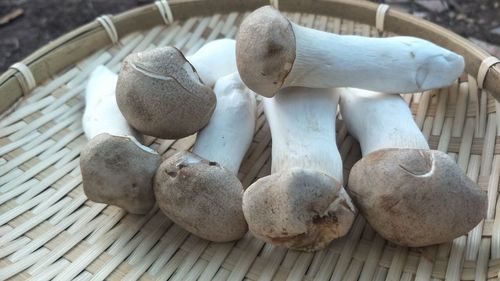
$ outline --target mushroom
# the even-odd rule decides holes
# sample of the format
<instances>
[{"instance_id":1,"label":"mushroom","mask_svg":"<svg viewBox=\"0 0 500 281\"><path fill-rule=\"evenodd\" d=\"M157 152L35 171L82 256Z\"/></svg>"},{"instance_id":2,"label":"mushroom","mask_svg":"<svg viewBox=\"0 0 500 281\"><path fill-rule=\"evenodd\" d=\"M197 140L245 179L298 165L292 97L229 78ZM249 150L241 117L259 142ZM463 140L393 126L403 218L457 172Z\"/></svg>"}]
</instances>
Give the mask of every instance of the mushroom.
<instances>
[{"instance_id":1,"label":"mushroom","mask_svg":"<svg viewBox=\"0 0 500 281\"><path fill-rule=\"evenodd\" d=\"M237 36L236 51L237 66L243 81L251 89L257 93L270 98L281 88L292 86L299 86L319 88L344 87L353 87L385 92L413 92L450 85L462 72L464 68L463 57L424 40L412 37L371 38L367 37L334 34L308 28L295 24L280 14L279 11L269 6L265 6L254 11L242 22Z\"/></svg>"},{"instance_id":2,"label":"mushroom","mask_svg":"<svg viewBox=\"0 0 500 281\"><path fill-rule=\"evenodd\" d=\"M223 39L213 41L205 45L192 56L186 59L180 51L173 47L164 47L137 53L129 55L124 61L118 79L116 98L119 108L131 126L144 134L167 139L181 138L192 134L198 131L208 123L216 105L216 98L211 88L217 78L236 71L235 54L235 40Z\"/></svg>"},{"instance_id":3,"label":"mushroom","mask_svg":"<svg viewBox=\"0 0 500 281\"><path fill-rule=\"evenodd\" d=\"M199 132L192 153L182 151L175 154L163 162L156 173L154 190L160 209L171 219L185 229L200 237L211 241L224 242L239 239L247 232L247 226L242 211L242 201L243 187L237 176L241 162L253 138L256 115L256 104L254 95L244 85L236 73L218 79L214 90L218 100L216 109L208 125Z\"/></svg>"},{"instance_id":4,"label":"mushroom","mask_svg":"<svg viewBox=\"0 0 500 281\"><path fill-rule=\"evenodd\" d=\"M255 181L243 194L243 211L250 230L257 237L267 242L297 250L312 251L326 247L331 241L348 233L356 214L356 210L343 187L343 174L341 157L335 143L335 124L338 96L328 89L313 89L296 87L283 90L274 98L264 98L264 110L272 133L272 174Z\"/></svg>"},{"instance_id":5,"label":"mushroom","mask_svg":"<svg viewBox=\"0 0 500 281\"><path fill-rule=\"evenodd\" d=\"M363 158L351 168L348 184L348 190L360 210L370 224L381 236L390 241L403 246L419 247L446 242L466 233L478 224L484 217L487 205L487 197L461 170L457 164L445 153L430 149L426 140L414 122L409 107L399 95L392 95L351 88L336 89L341 96L340 107L341 113L349 132L360 142Z\"/></svg>"},{"instance_id":6,"label":"mushroom","mask_svg":"<svg viewBox=\"0 0 500 281\"><path fill-rule=\"evenodd\" d=\"M143 145L137 140L138 134L128 124L120 112L116 103L115 90L117 75L103 66L98 66L91 74L87 85L85 94L86 106L82 122L86 137L90 140L81 151L80 158L80 166L84 192L91 201L119 206L131 213L138 214L145 214L152 208L155 203L153 188L153 177L161 161L160 155L153 150Z\"/></svg>"}]
</instances>

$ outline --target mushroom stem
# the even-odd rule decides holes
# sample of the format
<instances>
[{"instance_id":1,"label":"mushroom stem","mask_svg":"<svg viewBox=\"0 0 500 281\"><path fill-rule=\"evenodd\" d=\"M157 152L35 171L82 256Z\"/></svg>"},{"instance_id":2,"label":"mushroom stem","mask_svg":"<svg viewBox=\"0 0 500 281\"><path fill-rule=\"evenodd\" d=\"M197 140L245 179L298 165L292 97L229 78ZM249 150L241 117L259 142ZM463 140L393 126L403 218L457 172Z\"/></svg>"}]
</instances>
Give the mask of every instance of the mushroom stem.
<instances>
[{"instance_id":1,"label":"mushroom stem","mask_svg":"<svg viewBox=\"0 0 500 281\"><path fill-rule=\"evenodd\" d=\"M340 104L343 119L350 133L359 141L363 155L367 155L372 152L387 148L402 148L429 149L428 143L414 121L409 107L399 95L391 95L358 89L348 88L344 88L335 90L340 92L341 97Z\"/></svg>"},{"instance_id":2,"label":"mushroom stem","mask_svg":"<svg viewBox=\"0 0 500 281\"><path fill-rule=\"evenodd\" d=\"M335 143L335 124L338 95L326 89L296 88L285 89L272 99L264 99L264 110L272 133L272 175L257 180L245 192L243 198L243 211L250 229L254 235L270 243L287 246L292 249L308 251L314 251L325 247L333 240L347 234L354 220L356 211L349 197L342 186L342 161Z\"/></svg>"},{"instance_id":3,"label":"mushroom stem","mask_svg":"<svg viewBox=\"0 0 500 281\"><path fill-rule=\"evenodd\" d=\"M153 177L160 163L161 158L159 154L152 149L143 145L137 140L138 136L137 132L129 126L119 110L115 97L115 90L118 76L103 66L98 66L91 74L86 89L86 106L82 122L85 134L90 140L81 151L80 158L80 166L84 192L91 201L119 206L131 213L138 214L145 214L152 208L155 202L153 187Z\"/></svg>"},{"instance_id":4,"label":"mushroom stem","mask_svg":"<svg viewBox=\"0 0 500 281\"><path fill-rule=\"evenodd\" d=\"M186 57L187 60L193 65L204 84L210 87L213 87L217 80L221 77L237 71L235 53L235 40L231 39L219 39L210 42L204 45L192 55Z\"/></svg>"},{"instance_id":5,"label":"mushroom stem","mask_svg":"<svg viewBox=\"0 0 500 281\"><path fill-rule=\"evenodd\" d=\"M269 5L256 10L243 21L239 30L236 47L238 69L243 80L249 88L264 96L271 97L281 88L295 86L322 88L341 87L353 87L393 93L420 91L449 85L462 73L464 66L464 58L428 41L412 37L373 38L366 37L339 35L304 27L293 23Z\"/></svg>"},{"instance_id":6,"label":"mushroom stem","mask_svg":"<svg viewBox=\"0 0 500 281\"><path fill-rule=\"evenodd\" d=\"M217 106L208 124L198 134L192 152L210 161L218 163L236 175L238 173L241 162L249 147L253 138L256 116L256 103L254 94L248 90L240 79L237 72L220 78L215 85L214 91L217 98Z\"/></svg>"},{"instance_id":7,"label":"mushroom stem","mask_svg":"<svg viewBox=\"0 0 500 281\"><path fill-rule=\"evenodd\" d=\"M118 76L103 65L99 65L91 74L88 81L85 92L85 109L82 123L84 132L87 138L91 139L102 133L108 133L117 136L130 136L137 137L138 133L131 127L130 127L120 111L116 102L115 93Z\"/></svg>"},{"instance_id":8,"label":"mushroom stem","mask_svg":"<svg viewBox=\"0 0 500 281\"><path fill-rule=\"evenodd\" d=\"M336 112L339 96L329 91L314 89L308 89L296 87L272 98L263 98L265 114L272 133L272 173L276 173L294 168L307 169L313 169L331 176L342 184L343 178L342 161L337 146L332 144L332 140L335 140L335 128Z\"/></svg>"},{"instance_id":9,"label":"mushroom stem","mask_svg":"<svg viewBox=\"0 0 500 281\"><path fill-rule=\"evenodd\" d=\"M338 88L334 90L341 95L340 109L348 130L360 141L363 158L354 165L350 172L348 186L349 193L369 223L381 236L394 243L404 246L419 247L446 242L467 233L483 219L486 212L487 197L447 154L440 151L430 150L423 135L415 124L408 106L400 96L371 92L363 90Z\"/></svg>"},{"instance_id":10,"label":"mushroom stem","mask_svg":"<svg viewBox=\"0 0 500 281\"><path fill-rule=\"evenodd\" d=\"M252 141L255 127L256 111L256 105L255 96L243 84L237 72L217 79L214 90L217 98L217 106L207 126L202 129L198 134L193 153L182 151L177 153L162 163L156 174L155 181L155 193L160 209L172 220L190 232L210 241L225 242L240 239L247 232L248 228L242 210L242 203L243 187L237 176L240 164Z\"/></svg>"}]
</instances>

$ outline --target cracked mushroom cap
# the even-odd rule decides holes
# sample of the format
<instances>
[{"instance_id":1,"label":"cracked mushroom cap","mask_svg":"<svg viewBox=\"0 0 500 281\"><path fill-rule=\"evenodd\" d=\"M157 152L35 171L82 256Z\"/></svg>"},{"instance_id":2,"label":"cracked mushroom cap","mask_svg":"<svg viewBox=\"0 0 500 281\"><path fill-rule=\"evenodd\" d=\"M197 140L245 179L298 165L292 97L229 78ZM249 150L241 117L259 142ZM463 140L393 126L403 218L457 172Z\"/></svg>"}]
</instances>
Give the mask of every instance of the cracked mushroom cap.
<instances>
[{"instance_id":1,"label":"cracked mushroom cap","mask_svg":"<svg viewBox=\"0 0 500 281\"><path fill-rule=\"evenodd\" d=\"M153 188L153 177L161 161L160 155L148 148L141 145L129 137L115 136L104 133L98 135L90 140L81 152L80 163L81 172L84 192L89 199L95 202L104 203L120 207L133 214L145 214L152 208L155 203Z\"/></svg>"},{"instance_id":2,"label":"cracked mushroom cap","mask_svg":"<svg viewBox=\"0 0 500 281\"><path fill-rule=\"evenodd\" d=\"M242 185L236 176L228 170L215 162L210 162L190 152L181 151L164 161L160 166L156 174L154 187L156 199L161 210L176 223L188 231L204 239L217 242L225 242L240 239L247 231L247 227L242 210L242 199L243 189Z\"/></svg>"},{"instance_id":3,"label":"cracked mushroom cap","mask_svg":"<svg viewBox=\"0 0 500 281\"><path fill-rule=\"evenodd\" d=\"M240 26L236 41L236 54L237 68L244 83L252 90L257 93L266 97L272 97L278 92L291 69L296 55L296 45L294 32L291 24L289 20L280 14L280 12L270 6L265 6L256 10L247 16Z\"/></svg>"},{"instance_id":4,"label":"cracked mushroom cap","mask_svg":"<svg viewBox=\"0 0 500 281\"><path fill-rule=\"evenodd\" d=\"M173 139L188 136L198 131L208 123L215 108L216 98L212 90L203 84L196 71L179 50L173 47L165 47L132 54L124 60L118 79L116 93L117 102L120 110L130 125L142 133L160 138Z\"/></svg>"},{"instance_id":5,"label":"cracked mushroom cap","mask_svg":"<svg viewBox=\"0 0 500 281\"><path fill-rule=\"evenodd\" d=\"M337 180L323 173L312 170L300 169L294 169L274 174L260 179L251 185L245 192L243 198L243 211L250 230L255 236L267 242L278 245L283 245L294 250L313 251L326 247L331 241L348 233L355 218L356 210L342 186Z\"/></svg>"},{"instance_id":6,"label":"cracked mushroom cap","mask_svg":"<svg viewBox=\"0 0 500 281\"><path fill-rule=\"evenodd\" d=\"M486 212L487 202L487 196L460 169L456 163L445 153L433 150L411 149L384 149L370 153L354 165L350 173L348 189L353 199L369 223L381 236L390 241L402 246L419 247L446 242L467 233L483 219Z\"/></svg>"}]
</instances>

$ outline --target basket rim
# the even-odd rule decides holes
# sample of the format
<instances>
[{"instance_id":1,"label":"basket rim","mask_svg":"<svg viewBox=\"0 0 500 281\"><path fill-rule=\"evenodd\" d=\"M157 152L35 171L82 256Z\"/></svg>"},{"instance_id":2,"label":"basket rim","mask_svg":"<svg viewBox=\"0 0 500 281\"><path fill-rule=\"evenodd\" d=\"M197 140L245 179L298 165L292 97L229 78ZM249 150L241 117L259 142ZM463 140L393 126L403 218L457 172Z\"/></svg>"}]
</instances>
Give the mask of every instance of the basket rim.
<instances>
[{"instance_id":1,"label":"basket rim","mask_svg":"<svg viewBox=\"0 0 500 281\"><path fill-rule=\"evenodd\" d=\"M35 51L20 62L28 67L38 85L44 82L66 68L111 43L111 41L104 28L98 21L94 20L61 36ZM465 72L477 78L482 61L492 56L473 43L459 35L445 28L402 11L390 9L385 13L384 24L384 31L395 33L399 35L415 36L428 40L463 55L466 63ZM334 0L280 0L279 9L285 12L296 12L317 14L341 18L375 26L377 11L379 4L366 1ZM183 20L193 17L234 12L248 12L265 5L269 5L269 1L259 0L247 0L243 1L225 0L219 0L215 2L204 0L169 0L169 5L175 20ZM147 5L134 8L110 17L120 38L130 33L165 23L157 5L152 3ZM17 70L9 69L0 76L0 113L5 112L24 96L23 88L19 80L20 76ZM500 63L490 67L484 79L484 89L500 102Z\"/></svg>"}]
</instances>

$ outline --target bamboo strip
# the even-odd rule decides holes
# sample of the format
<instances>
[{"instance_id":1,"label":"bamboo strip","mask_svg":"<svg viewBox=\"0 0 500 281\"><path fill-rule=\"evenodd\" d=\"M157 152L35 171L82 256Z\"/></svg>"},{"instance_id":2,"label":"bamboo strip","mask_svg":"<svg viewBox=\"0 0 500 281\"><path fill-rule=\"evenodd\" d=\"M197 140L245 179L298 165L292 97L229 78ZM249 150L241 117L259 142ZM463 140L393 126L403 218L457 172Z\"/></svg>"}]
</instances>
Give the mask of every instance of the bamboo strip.
<instances>
[{"instance_id":1,"label":"bamboo strip","mask_svg":"<svg viewBox=\"0 0 500 281\"><path fill-rule=\"evenodd\" d=\"M62 95L56 98L55 101L41 111L41 113L45 114L55 110L56 109L61 107L62 106L71 99L80 95L84 92L85 87L85 83L83 83L79 85L72 88L67 91Z\"/></svg>"},{"instance_id":2,"label":"bamboo strip","mask_svg":"<svg viewBox=\"0 0 500 281\"><path fill-rule=\"evenodd\" d=\"M495 214L497 211L495 208L498 196L498 189L500 178L500 157L499 155L495 155L493 161L493 165L492 171L494 172L490 175L488 183L488 208L486 218L489 219L493 219L495 218Z\"/></svg>"},{"instance_id":3,"label":"bamboo strip","mask_svg":"<svg viewBox=\"0 0 500 281\"><path fill-rule=\"evenodd\" d=\"M436 110L432 132L432 135L440 135L442 129L444 124L446 111L446 107L448 98L449 88L445 88L441 89L438 95L438 104Z\"/></svg>"},{"instance_id":4,"label":"bamboo strip","mask_svg":"<svg viewBox=\"0 0 500 281\"><path fill-rule=\"evenodd\" d=\"M115 255L114 255L112 259L103 265L98 272L95 273L92 279L94 281L100 280L104 280L122 263L139 244L142 240L146 239L147 234L143 232L136 236L123 248Z\"/></svg>"},{"instance_id":5,"label":"bamboo strip","mask_svg":"<svg viewBox=\"0 0 500 281\"><path fill-rule=\"evenodd\" d=\"M226 243L217 243L214 245L215 249L215 253L206 266L202 272L200 273L199 280L212 280L215 275L228 255L235 243L233 242Z\"/></svg>"},{"instance_id":6,"label":"bamboo strip","mask_svg":"<svg viewBox=\"0 0 500 281\"><path fill-rule=\"evenodd\" d=\"M292 281L296 280L298 281L303 280L305 274L314 256L314 254L305 252L306 253L301 253L295 263L288 275L287 279L288 281Z\"/></svg>"},{"instance_id":7,"label":"bamboo strip","mask_svg":"<svg viewBox=\"0 0 500 281\"><path fill-rule=\"evenodd\" d=\"M327 249L323 249L315 252L312 260L310 263L309 268L308 268L305 276L304 279L311 280L313 279L315 275L319 272L322 261L324 260L327 253Z\"/></svg>"},{"instance_id":8,"label":"bamboo strip","mask_svg":"<svg viewBox=\"0 0 500 281\"><path fill-rule=\"evenodd\" d=\"M50 207L47 211L39 215L33 217L25 221L8 233L0 238L0 245L3 245L21 236L28 231L42 223L56 212L65 206L71 199L65 198L68 200L64 200L64 199Z\"/></svg>"},{"instance_id":9,"label":"bamboo strip","mask_svg":"<svg viewBox=\"0 0 500 281\"><path fill-rule=\"evenodd\" d=\"M88 199L83 194L79 194L81 195L74 197L71 203L64 209L60 211L49 220L50 223L55 224L59 223L59 222L72 213L83 204Z\"/></svg>"},{"instance_id":10,"label":"bamboo strip","mask_svg":"<svg viewBox=\"0 0 500 281\"><path fill-rule=\"evenodd\" d=\"M354 223L346 240L346 243L342 250L341 254L337 263L335 267L331 281L338 281L342 280L342 278L348 266L354 252L356 246L361 235L363 229L365 225L365 221L362 216L358 215Z\"/></svg>"},{"instance_id":11,"label":"bamboo strip","mask_svg":"<svg viewBox=\"0 0 500 281\"><path fill-rule=\"evenodd\" d=\"M62 259L51 265L47 267L44 271L37 275L33 276L28 279L28 281L46 281L51 280L60 272L66 267L69 265L69 261Z\"/></svg>"},{"instance_id":12,"label":"bamboo strip","mask_svg":"<svg viewBox=\"0 0 500 281\"><path fill-rule=\"evenodd\" d=\"M422 252L420 256L419 263L416 273L415 277L415 281L421 281L430 280L433 268L433 262L435 258L437 250L437 246L432 246L430 247L422 250Z\"/></svg>"},{"instance_id":13,"label":"bamboo strip","mask_svg":"<svg viewBox=\"0 0 500 281\"><path fill-rule=\"evenodd\" d=\"M12 159L4 165L0 166L0 176L2 176L8 172L41 153L41 152L45 150L54 144L53 140L49 140L32 149L25 152L17 157Z\"/></svg>"},{"instance_id":14,"label":"bamboo strip","mask_svg":"<svg viewBox=\"0 0 500 281\"><path fill-rule=\"evenodd\" d=\"M47 114L45 114L41 117L23 127L19 130L15 130L17 131L8 137L14 141L19 139L27 135L34 130L35 130L42 126L51 121L56 117L64 113L67 108L63 107L61 107Z\"/></svg>"},{"instance_id":15,"label":"bamboo strip","mask_svg":"<svg viewBox=\"0 0 500 281\"><path fill-rule=\"evenodd\" d=\"M40 134L39 135L35 140L27 144L22 146L23 151L24 150L29 150L37 146L42 142L50 138L51 138L62 130L66 128L71 124L81 119L81 115L79 114L74 114L76 115L72 115L60 122L59 122L44 132Z\"/></svg>"},{"instance_id":16,"label":"bamboo strip","mask_svg":"<svg viewBox=\"0 0 500 281\"><path fill-rule=\"evenodd\" d=\"M140 261L144 260L144 257L157 242L167 231L170 226L173 225L171 221L161 216L156 216L153 218L157 219L155 223L153 223L152 229L148 229L150 233L147 238L139 244L139 245L131 254L127 259L128 264L134 265Z\"/></svg>"},{"instance_id":17,"label":"bamboo strip","mask_svg":"<svg viewBox=\"0 0 500 281\"><path fill-rule=\"evenodd\" d=\"M52 190L47 190L47 191L39 195L22 205L19 205L0 215L0 225L3 225L24 213L29 210L37 204L43 200L44 200L54 193L54 191ZM4 242L6 236L7 238L10 234L10 232L0 237L0 247Z\"/></svg>"},{"instance_id":18,"label":"bamboo strip","mask_svg":"<svg viewBox=\"0 0 500 281\"><path fill-rule=\"evenodd\" d=\"M454 119L452 136L455 137L461 137L463 134L463 130L465 118L465 114L467 106L467 103L469 92L468 82L463 82L459 84L459 88L458 97L456 106Z\"/></svg>"},{"instance_id":19,"label":"bamboo strip","mask_svg":"<svg viewBox=\"0 0 500 281\"><path fill-rule=\"evenodd\" d=\"M445 280L450 281L456 280L460 280L462 268L463 258L463 254L466 244L467 240L465 236L457 237L453 242L449 259L448 260L448 265L446 271L446 276Z\"/></svg>"},{"instance_id":20,"label":"bamboo strip","mask_svg":"<svg viewBox=\"0 0 500 281\"><path fill-rule=\"evenodd\" d=\"M40 259L45 255L47 254L48 250L43 248L26 257L18 263L12 264L3 268L0 268L0 276L1 280L7 280L7 279L24 270L34 263L35 261Z\"/></svg>"},{"instance_id":21,"label":"bamboo strip","mask_svg":"<svg viewBox=\"0 0 500 281\"><path fill-rule=\"evenodd\" d=\"M491 167L495 153L494 154L496 136L495 132L496 130L494 114L488 114L486 131L485 129L483 148L481 153L482 157L481 170L480 176L488 176L491 172Z\"/></svg>"},{"instance_id":22,"label":"bamboo strip","mask_svg":"<svg viewBox=\"0 0 500 281\"><path fill-rule=\"evenodd\" d=\"M437 91L427 91L422 93L421 97L418 103L418 109L415 117L415 121L420 130L422 130L424 121L431 98L436 92Z\"/></svg>"},{"instance_id":23,"label":"bamboo strip","mask_svg":"<svg viewBox=\"0 0 500 281\"><path fill-rule=\"evenodd\" d=\"M97 242L97 240L108 232L127 214L125 210L118 208L113 208L114 213L108 214L107 213L108 217L106 221L106 222L102 224L87 238L87 242L92 244Z\"/></svg>"},{"instance_id":24,"label":"bamboo strip","mask_svg":"<svg viewBox=\"0 0 500 281\"><path fill-rule=\"evenodd\" d=\"M343 280L348 281L354 281L358 280L358 278L361 272L363 266L363 262L354 259L350 264L343 278Z\"/></svg>"},{"instance_id":25,"label":"bamboo strip","mask_svg":"<svg viewBox=\"0 0 500 281\"><path fill-rule=\"evenodd\" d=\"M386 279L388 281L395 281L400 279L408 254L408 248L399 246L396 248L396 252L391 262L391 264L388 271Z\"/></svg>"},{"instance_id":26,"label":"bamboo strip","mask_svg":"<svg viewBox=\"0 0 500 281\"><path fill-rule=\"evenodd\" d=\"M69 233L73 235L80 229L91 221L98 215L99 215L102 210L107 207L107 205L99 203L94 203L87 212L78 219L67 231Z\"/></svg>"},{"instance_id":27,"label":"bamboo strip","mask_svg":"<svg viewBox=\"0 0 500 281\"><path fill-rule=\"evenodd\" d=\"M185 239L189 234L176 226L172 226L164 235L160 241L148 254L144 259L141 259L140 263L135 266L124 278L124 280L136 280L150 268L158 259L162 254L168 259L164 259L165 264L174 252L170 243L174 241L174 245L179 246ZM168 254L165 256L163 251L167 250ZM178 239L179 236L182 239Z\"/></svg>"},{"instance_id":28,"label":"bamboo strip","mask_svg":"<svg viewBox=\"0 0 500 281\"><path fill-rule=\"evenodd\" d=\"M31 240L27 237L22 237L20 238L15 240L8 244L1 247L0 250L0 258L3 258L17 251L18 251L27 245L30 241Z\"/></svg>"},{"instance_id":29,"label":"bamboo strip","mask_svg":"<svg viewBox=\"0 0 500 281\"><path fill-rule=\"evenodd\" d=\"M12 124L36 112L52 103L56 99L52 96L50 96L42 99L34 103L28 103L23 106L21 106L15 111L11 114L2 120L0 122L0 127L4 127Z\"/></svg>"},{"instance_id":30,"label":"bamboo strip","mask_svg":"<svg viewBox=\"0 0 500 281\"><path fill-rule=\"evenodd\" d=\"M286 248L274 246L271 250L268 257L266 265L262 271L260 276L258 280L261 281L267 281L271 280L278 270L279 267L287 252Z\"/></svg>"},{"instance_id":31,"label":"bamboo strip","mask_svg":"<svg viewBox=\"0 0 500 281\"><path fill-rule=\"evenodd\" d=\"M121 235L107 251L112 255L116 255L132 238L144 225L150 221L153 221L153 216L159 216L158 208L155 206L147 215L140 217L140 219L132 221L124 231ZM132 216L126 218L132 218Z\"/></svg>"},{"instance_id":32,"label":"bamboo strip","mask_svg":"<svg viewBox=\"0 0 500 281\"><path fill-rule=\"evenodd\" d=\"M67 217L58 224L53 226L46 232L30 241L22 248L18 250L9 258L12 262L16 262L23 258L27 255L33 252L37 249L44 246L47 242L51 240L63 231L77 220L84 212L84 210L79 210Z\"/></svg>"},{"instance_id":33,"label":"bamboo strip","mask_svg":"<svg viewBox=\"0 0 500 281\"><path fill-rule=\"evenodd\" d=\"M360 281L367 281L372 280L379 261L382 254L383 248L385 244L385 240L377 234L374 239L372 243L371 247L359 278Z\"/></svg>"},{"instance_id":34,"label":"bamboo strip","mask_svg":"<svg viewBox=\"0 0 500 281\"><path fill-rule=\"evenodd\" d=\"M209 242L205 240L199 239L195 246L190 250L182 264L177 268L176 273L172 276L172 280L176 281L177 280L184 280L185 276L191 269L195 263L196 261L201 255L208 245Z\"/></svg>"},{"instance_id":35,"label":"bamboo strip","mask_svg":"<svg viewBox=\"0 0 500 281\"><path fill-rule=\"evenodd\" d=\"M85 267L89 264L98 256L111 245L113 241L120 233L123 227L123 226L114 229L108 233L100 240L89 248L67 267L60 273L54 278L54 281L62 281L74 278L81 272L85 269Z\"/></svg>"},{"instance_id":36,"label":"bamboo strip","mask_svg":"<svg viewBox=\"0 0 500 281\"><path fill-rule=\"evenodd\" d=\"M169 230L169 232L167 232L168 238L165 238L165 241L169 241L168 246L164 247L161 253L151 266L148 271L151 275L155 276L159 274L161 270L170 260L177 250L185 241L189 237L189 232L186 231L178 226L174 224Z\"/></svg>"},{"instance_id":37,"label":"bamboo strip","mask_svg":"<svg viewBox=\"0 0 500 281\"><path fill-rule=\"evenodd\" d=\"M229 281L238 281L243 279L246 273L250 267L253 261L258 254L262 248L265 243L257 239L253 238L244 251L245 255L240 256L236 264L228 278Z\"/></svg>"},{"instance_id":38,"label":"bamboo strip","mask_svg":"<svg viewBox=\"0 0 500 281\"><path fill-rule=\"evenodd\" d=\"M481 221L475 228L470 231L467 237L466 249L465 256L465 261L476 261L479 250L480 245L482 236L484 221ZM470 161L468 167L467 176L476 183L479 175L480 162L481 160L479 156L475 155L470 155Z\"/></svg>"},{"instance_id":39,"label":"bamboo strip","mask_svg":"<svg viewBox=\"0 0 500 281\"><path fill-rule=\"evenodd\" d=\"M183 251L181 252L177 252L175 255L158 274L156 277L156 281L164 281L168 280L177 269L180 265L181 263L184 259L187 254L187 253Z\"/></svg>"},{"instance_id":40,"label":"bamboo strip","mask_svg":"<svg viewBox=\"0 0 500 281\"><path fill-rule=\"evenodd\" d=\"M489 252L490 246L490 241L492 241L488 238L483 238L485 239L482 239L479 251L478 260L476 264L475 273L475 280L486 280L487 273L488 267L488 261L490 250Z\"/></svg>"},{"instance_id":41,"label":"bamboo strip","mask_svg":"<svg viewBox=\"0 0 500 281\"><path fill-rule=\"evenodd\" d=\"M0 195L0 205L1 205L10 200L14 198L20 194L26 191L33 186L39 182L39 181L35 179L32 179L14 189L11 190Z\"/></svg>"},{"instance_id":42,"label":"bamboo strip","mask_svg":"<svg viewBox=\"0 0 500 281\"><path fill-rule=\"evenodd\" d=\"M15 201L17 202L15 203L22 204L29 200L44 190L52 184L64 176L70 171L78 165L78 159L72 162L74 163L69 164L62 168L57 170L56 171L39 182L36 181L34 185L29 184L29 189ZM41 204L48 202L55 202L56 197L51 197L50 201L45 201ZM34 214L43 209L37 207L33 210ZM26 190L23 188L19 190ZM18 188L14 189L15 192Z\"/></svg>"}]
</instances>

